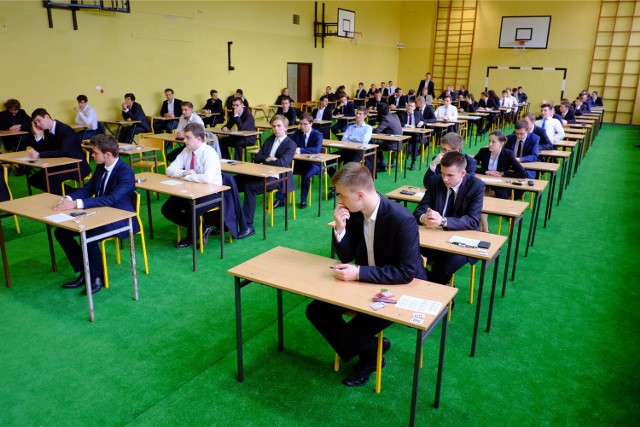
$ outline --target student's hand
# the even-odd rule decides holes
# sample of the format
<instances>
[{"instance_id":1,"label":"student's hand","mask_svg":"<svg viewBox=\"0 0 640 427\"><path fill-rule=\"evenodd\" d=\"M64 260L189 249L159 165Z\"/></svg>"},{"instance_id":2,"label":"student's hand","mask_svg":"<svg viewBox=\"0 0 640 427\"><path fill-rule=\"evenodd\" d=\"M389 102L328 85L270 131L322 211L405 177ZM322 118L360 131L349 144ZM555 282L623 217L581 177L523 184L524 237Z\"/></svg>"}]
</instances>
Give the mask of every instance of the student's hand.
<instances>
[{"instance_id":1,"label":"student's hand","mask_svg":"<svg viewBox=\"0 0 640 427\"><path fill-rule=\"evenodd\" d=\"M423 223L428 227L435 228L439 227L442 222L442 217L439 212L433 210L429 208L428 209L423 219Z\"/></svg>"},{"instance_id":2,"label":"student's hand","mask_svg":"<svg viewBox=\"0 0 640 427\"><path fill-rule=\"evenodd\" d=\"M176 132L176 138L184 138L185 136L184 137L184 132L182 131L178 132Z\"/></svg>"},{"instance_id":3,"label":"student's hand","mask_svg":"<svg viewBox=\"0 0 640 427\"><path fill-rule=\"evenodd\" d=\"M357 266L352 264L334 264L334 276L338 279L344 281L353 281L358 280L358 274L359 270Z\"/></svg>"},{"instance_id":4,"label":"student's hand","mask_svg":"<svg viewBox=\"0 0 640 427\"><path fill-rule=\"evenodd\" d=\"M223 132L228 132L229 130L226 126L221 129Z\"/></svg>"},{"instance_id":5,"label":"student's hand","mask_svg":"<svg viewBox=\"0 0 640 427\"><path fill-rule=\"evenodd\" d=\"M186 176L191 175L197 173L192 169L188 170L186 170L183 172L183 176Z\"/></svg>"},{"instance_id":6,"label":"student's hand","mask_svg":"<svg viewBox=\"0 0 640 427\"><path fill-rule=\"evenodd\" d=\"M300 154L300 148L296 148L296 149L295 153L298 154Z\"/></svg>"},{"instance_id":7,"label":"student's hand","mask_svg":"<svg viewBox=\"0 0 640 427\"><path fill-rule=\"evenodd\" d=\"M74 109L76 112L80 112L81 110L79 106L75 106Z\"/></svg>"},{"instance_id":8,"label":"student's hand","mask_svg":"<svg viewBox=\"0 0 640 427\"><path fill-rule=\"evenodd\" d=\"M491 176L498 177L502 177L503 175L503 173L498 171L488 171L487 170L486 175Z\"/></svg>"},{"instance_id":9,"label":"student's hand","mask_svg":"<svg viewBox=\"0 0 640 427\"><path fill-rule=\"evenodd\" d=\"M431 163L431 166L435 168L438 164L439 165L444 155L442 152L439 152L437 156L435 156Z\"/></svg>"},{"instance_id":10,"label":"student's hand","mask_svg":"<svg viewBox=\"0 0 640 427\"><path fill-rule=\"evenodd\" d=\"M76 209L77 207L77 202L74 200L70 200L66 198L62 198L53 208L53 209L58 211Z\"/></svg>"},{"instance_id":11,"label":"student's hand","mask_svg":"<svg viewBox=\"0 0 640 427\"><path fill-rule=\"evenodd\" d=\"M12 131L16 131L16 132L21 130L21 125L19 124L18 124L11 126L9 129Z\"/></svg>"},{"instance_id":12,"label":"student's hand","mask_svg":"<svg viewBox=\"0 0 640 427\"><path fill-rule=\"evenodd\" d=\"M165 116L166 117L172 118L175 117L174 114L170 113L166 113Z\"/></svg>"},{"instance_id":13,"label":"student's hand","mask_svg":"<svg viewBox=\"0 0 640 427\"><path fill-rule=\"evenodd\" d=\"M128 108L126 102L124 102L120 105L122 106L122 110L127 110Z\"/></svg>"},{"instance_id":14,"label":"student's hand","mask_svg":"<svg viewBox=\"0 0 640 427\"><path fill-rule=\"evenodd\" d=\"M334 210L334 219L336 223L335 227L335 231L339 234L343 232L346 226L346 222L350 219L350 213L346 207L342 203L338 203Z\"/></svg>"},{"instance_id":15,"label":"student's hand","mask_svg":"<svg viewBox=\"0 0 640 427\"><path fill-rule=\"evenodd\" d=\"M34 159L38 159L40 157L39 153L35 150L33 149L29 149L27 152L30 158Z\"/></svg>"}]
</instances>

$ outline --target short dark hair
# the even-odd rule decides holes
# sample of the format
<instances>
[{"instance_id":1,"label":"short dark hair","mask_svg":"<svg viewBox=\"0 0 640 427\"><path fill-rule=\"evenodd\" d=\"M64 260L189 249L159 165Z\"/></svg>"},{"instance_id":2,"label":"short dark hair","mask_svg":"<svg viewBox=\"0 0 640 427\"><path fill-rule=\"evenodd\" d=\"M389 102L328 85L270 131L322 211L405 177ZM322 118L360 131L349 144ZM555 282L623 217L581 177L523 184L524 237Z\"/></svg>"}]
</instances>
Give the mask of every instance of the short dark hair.
<instances>
[{"instance_id":1,"label":"short dark hair","mask_svg":"<svg viewBox=\"0 0 640 427\"><path fill-rule=\"evenodd\" d=\"M19 101L16 99L8 99L4 104L5 109L9 110L12 109L21 109L21 105Z\"/></svg>"},{"instance_id":2,"label":"short dark hair","mask_svg":"<svg viewBox=\"0 0 640 427\"><path fill-rule=\"evenodd\" d=\"M543 103L541 106L541 109L546 108L552 109L553 111L553 106L551 104L547 103Z\"/></svg>"},{"instance_id":3,"label":"short dark hair","mask_svg":"<svg viewBox=\"0 0 640 427\"><path fill-rule=\"evenodd\" d=\"M285 96L283 95L281 99L281 102L286 101L290 102L291 104L292 100L289 96Z\"/></svg>"},{"instance_id":4,"label":"short dark hair","mask_svg":"<svg viewBox=\"0 0 640 427\"><path fill-rule=\"evenodd\" d=\"M332 187L339 184L349 188L352 193L360 189L368 191L373 191L375 188L371 173L367 167L358 162L348 162L334 174L331 180Z\"/></svg>"},{"instance_id":5,"label":"short dark hair","mask_svg":"<svg viewBox=\"0 0 640 427\"><path fill-rule=\"evenodd\" d=\"M463 140L461 136L457 133L455 132L447 132L441 139L441 144L445 143L449 145L454 149L459 150L461 150L463 146Z\"/></svg>"},{"instance_id":6,"label":"short dark hair","mask_svg":"<svg viewBox=\"0 0 640 427\"><path fill-rule=\"evenodd\" d=\"M311 123L313 123L313 117L310 113L306 112L304 113L302 113L301 117L300 115L300 120L306 120Z\"/></svg>"},{"instance_id":7,"label":"short dark hair","mask_svg":"<svg viewBox=\"0 0 640 427\"><path fill-rule=\"evenodd\" d=\"M117 140L114 135L108 134L97 134L90 139L90 145L96 148L103 153L111 153L115 157L119 157L119 145Z\"/></svg>"},{"instance_id":8,"label":"short dark hair","mask_svg":"<svg viewBox=\"0 0 640 427\"><path fill-rule=\"evenodd\" d=\"M496 136L501 143L502 141L503 145L507 140L507 139L503 132L499 130L497 130L490 133L490 136Z\"/></svg>"},{"instance_id":9,"label":"short dark hair","mask_svg":"<svg viewBox=\"0 0 640 427\"><path fill-rule=\"evenodd\" d=\"M328 99L328 96L327 95L323 95L320 97L320 101L323 101L324 99Z\"/></svg>"},{"instance_id":10,"label":"short dark hair","mask_svg":"<svg viewBox=\"0 0 640 427\"><path fill-rule=\"evenodd\" d=\"M564 107L569 108L571 107L571 103L567 100L563 100L561 103L561 106L566 106Z\"/></svg>"},{"instance_id":11,"label":"short dark hair","mask_svg":"<svg viewBox=\"0 0 640 427\"><path fill-rule=\"evenodd\" d=\"M276 114L271 118L270 123L271 124L273 125L274 122L280 120L286 128L289 124L289 121L286 116L285 116L281 114Z\"/></svg>"},{"instance_id":12,"label":"short dark hair","mask_svg":"<svg viewBox=\"0 0 640 427\"><path fill-rule=\"evenodd\" d=\"M43 118L48 115L50 116L46 109L42 108L37 108L32 112L31 117L32 122L38 116Z\"/></svg>"},{"instance_id":13,"label":"short dark hair","mask_svg":"<svg viewBox=\"0 0 640 427\"><path fill-rule=\"evenodd\" d=\"M382 102L377 105L377 112L378 114L383 116L388 114L389 112L389 107L387 103Z\"/></svg>"},{"instance_id":14,"label":"short dark hair","mask_svg":"<svg viewBox=\"0 0 640 427\"><path fill-rule=\"evenodd\" d=\"M448 95L447 95L442 99L445 100L448 98L451 102L452 98L452 97Z\"/></svg>"},{"instance_id":15,"label":"short dark hair","mask_svg":"<svg viewBox=\"0 0 640 427\"><path fill-rule=\"evenodd\" d=\"M365 117L368 113L368 111L366 107L364 106L357 106L355 110L356 112L360 111L365 113Z\"/></svg>"},{"instance_id":16,"label":"short dark hair","mask_svg":"<svg viewBox=\"0 0 640 427\"><path fill-rule=\"evenodd\" d=\"M204 142L205 138L205 127L198 123L188 123L184 128L184 132L190 132L197 138Z\"/></svg>"},{"instance_id":17,"label":"short dark hair","mask_svg":"<svg viewBox=\"0 0 640 427\"><path fill-rule=\"evenodd\" d=\"M243 90L238 88L239 89L236 89L235 93L239 93L239 94L243 95Z\"/></svg>"},{"instance_id":18,"label":"short dark hair","mask_svg":"<svg viewBox=\"0 0 640 427\"><path fill-rule=\"evenodd\" d=\"M76 99L77 99L77 102L88 102L88 99L86 95L78 95Z\"/></svg>"},{"instance_id":19,"label":"short dark hair","mask_svg":"<svg viewBox=\"0 0 640 427\"><path fill-rule=\"evenodd\" d=\"M374 93L374 95L383 93L378 89L375 89L373 93Z\"/></svg>"},{"instance_id":20,"label":"short dark hair","mask_svg":"<svg viewBox=\"0 0 640 427\"><path fill-rule=\"evenodd\" d=\"M214 89L213 88L210 92L210 95L213 95L214 93L218 93L218 91Z\"/></svg>"},{"instance_id":21,"label":"short dark hair","mask_svg":"<svg viewBox=\"0 0 640 427\"><path fill-rule=\"evenodd\" d=\"M244 104L244 102L242 98L238 97L234 97L232 101L232 104L237 101L239 101L243 106Z\"/></svg>"},{"instance_id":22,"label":"short dark hair","mask_svg":"<svg viewBox=\"0 0 640 427\"><path fill-rule=\"evenodd\" d=\"M529 125L527 121L523 120L518 120L515 125L515 129L523 129L527 130L529 127Z\"/></svg>"},{"instance_id":23,"label":"short dark hair","mask_svg":"<svg viewBox=\"0 0 640 427\"><path fill-rule=\"evenodd\" d=\"M173 93L172 94L174 93L173 89L169 88L166 88L164 91L164 93L169 92Z\"/></svg>"},{"instance_id":24,"label":"short dark hair","mask_svg":"<svg viewBox=\"0 0 640 427\"><path fill-rule=\"evenodd\" d=\"M465 155L457 151L448 151L442 158L440 163L442 167L456 166L460 169L465 170L467 165L467 161L466 160Z\"/></svg>"},{"instance_id":25,"label":"short dark hair","mask_svg":"<svg viewBox=\"0 0 640 427\"><path fill-rule=\"evenodd\" d=\"M137 100L136 99L135 95L132 93L126 93L124 96L124 98L129 98L133 101Z\"/></svg>"},{"instance_id":26,"label":"short dark hair","mask_svg":"<svg viewBox=\"0 0 640 427\"><path fill-rule=\"evenodd\" d=\"M193 109L193 104L189 101L182 101L182 104L180 105Z\"/></svg>"}]
</instances>

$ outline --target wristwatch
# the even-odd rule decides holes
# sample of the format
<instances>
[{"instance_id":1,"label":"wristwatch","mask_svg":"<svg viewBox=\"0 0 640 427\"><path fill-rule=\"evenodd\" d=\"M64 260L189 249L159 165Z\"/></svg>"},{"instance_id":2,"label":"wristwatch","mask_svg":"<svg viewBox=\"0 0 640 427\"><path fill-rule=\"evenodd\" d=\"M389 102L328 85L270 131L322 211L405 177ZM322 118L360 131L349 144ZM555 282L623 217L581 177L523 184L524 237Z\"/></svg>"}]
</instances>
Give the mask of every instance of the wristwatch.
<instances>
[{"instance_id":1,"label":"wristwatch","mask_svg":"<svg viewBox=\"0 0 640 427\"><path fill-rule=\"evenodd\" d=\"M442 220L440 226L442 229L446 229L447 227L447 219L444 217L442 217Z\"/></svg>"}]
</instances>

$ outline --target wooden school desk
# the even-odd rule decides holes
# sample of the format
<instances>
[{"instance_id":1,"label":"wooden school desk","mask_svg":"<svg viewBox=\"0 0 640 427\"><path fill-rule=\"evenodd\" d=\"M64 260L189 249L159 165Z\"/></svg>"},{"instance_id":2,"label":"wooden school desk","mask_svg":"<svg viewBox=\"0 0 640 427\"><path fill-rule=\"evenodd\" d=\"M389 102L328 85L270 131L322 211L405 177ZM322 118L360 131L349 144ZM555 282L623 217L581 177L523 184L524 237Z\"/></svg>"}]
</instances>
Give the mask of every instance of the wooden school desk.
<instances>
[{"instance_id":1,"label":"wooden school desk","mask_svg":"<svg viewBox=\"0 0 640 427\"><path fill-rule=\"evenodd\" d=\"M442 378L447 327L448 323L447 318L449 304L457 292L457 289L417 279L406 285L389 285L397 298L405 295L436 302L442 304L436 315L424 314L423 323L413 323L411 311L389 304L376 312L370 308L373 297L384 285L361 282L344 282L334 278L331 266L335 265L335 260L282 247L277 247L230 269L228 273L234 277L235 295L237 361L237 378L240 383L244 381L242 320L242 288L253 282L277 289L278 343L278 351L284 351L284 330L282 292L285 291L337 305L349 310L367 314L415 329L417 337L416 341L413 374L412 396L409 421L409 426L415 426L418 397L422 348L426 339L440 322L442 326L438 366L436 381L435 406L439 406Z\"/></svg>"},{"instance_id":2,"label":"wooden school desk","mask_svg":"<svg viewBox=\"0 0 640 427\"><path fill-rule=\"evenodd\" d=\"M125 142L131 143L135 135L135 131L137 124L141 123L141 121L133 120L117 120L113 121L103 121L106 130L108 130L118 140L122 127L133 126L131 134L131 139ZM114 125L118 127L114 130L110 127Z\"/></svg>"},{"instance_id":3,"label":"wooden school desk","mask_svg":"<svg viewBox=\"0 0 640 427\"><path fill-rule=\"evenodd\" d=\"M570 182L571 178L571 172L573 168L573 162L577 152L576 148L579 143L575 141L564 140L558 141L552 143L555 149L564 150L568 150L571 154L568 159L568 163L569 163L565 180L564 185L566 190Z\"/></svg>"},{"instance_id":4,"label":"wooden school desk","mask_svg":"<svg viewBox=\"0 0 640 427\"><path fill-rule=\"evenodd\" d=\"M403 152L404 146L411 137L408 135L392 135L372 133L371 140L378 141L382 141L395 143L397 147L395 151L396 155L395 178L395 182L397 182L398 173L398 169L400 166L401 153ZM404 178L406 178L406 160L405 158ZM391 164L388 164L389 171L390 173Z\"/></svg>"},{"instance_id":5,"label":"wooden school desk","mask_svg":"<svg viewBox=\"0 0 640 427\"><path fill-rule=\"evenodd\" d=\"M560 165L556 163L540 162L525 162L521 164L525 170L534 171L540 173L548 173L550 176L549 184L550 182L550 187L546 209L545 214L544 224L544 228L546 228L547 222L551 217L551 213L553 204L553 199L555 190L556 176L557 172L560 167Z\"/></svg>"},{"instance_id":6,"label":"wooden school desk","mask_svg":"<svg viewBox=\"0 0 640 427\"><path fill-rule=\"evenodd\" d=\"M95 318L87 249L87 244L113 236L125 231L129 232L130 247L134 296L134 300L138 301L138 290L135 255L132 220L135 220L136 213L110 207L98 207L84 211L90 214L70 219L62 222L57 222L49 216L57 214L67 214L84 210L76 209L68 211L54 211L53 206L60 200L59 196L46 193L41 193L36 195L3 202L0 202L0 211L14 215L18 215L42 223L46 225L53 272L57 271L51 233L51 226L62 228L79 233L83 256L84 274L90 319L93 323ZM0 243L7 287L11 287L10 274L6 251L4 235L0 220ZM88 237L87 232L95 229L122 220L128 220L128 224L123 227L94 236Z\"/></svg>"},{"instance_id":7,"label":"wooden school desk","mask_svg":"<svg viewBox=\"0 0 640 427\"><path fill-rule=\"evenodd\" d=\"M16 151L19 150L22 139L23 136L28 134L28 132L20 131L4 130L0 130L0 146L3 146L3 137L19 136L18 143L16 146Z\"/></svg>"},{"instance_id":8,"label":"wooden school desk","mask_svg":"<svg viewBox=\"0 0 640 427\"><path fill-rule=\"evenodd\" d=\"M377 166L377 151L378 145L369 143L363 144L358 142L342 141L323 139L323 147L333 149L342 149L347 150L358 151L362 154L361 163L365 164L366 157L373 156L373 171L372 175L375 181Z\"/></svg>"},{"instance_id":9,"label":"wooden school desk","mask_svg":"<svg viewBox=\"0 0 640 427\"><path fill-rule=\"evenodd\" d=\"M63 157L55 158L47 158L31 159L27 151L17 151L8 153L0 154L0 162L9 163L24 166L43 169L45 174L45 179L47 187L47 193L51 193L49 177L71 172L77 172L78 176L78 182L82 182L82 178L80 168L80 164L82 160L74 158ZM29 175L25 174L27 180L28 194L32 194L31 186L28 179ZM52 171L52 168L67 166L59 170Z\"/></svg>"},{"instance_id":10,"label":"wooden school desk","mask_svg":"<svg viewBox=\"0 0 640 427\"><path fill-rule=\"evenodd\" d=\"M562 197L567 166L567 159L571 156L571 152L567 151L553 150L539 150L539 157L547 157L561 163L562 168L558 192L557 206L559 206Z\"/></svg>"}]
</instances>

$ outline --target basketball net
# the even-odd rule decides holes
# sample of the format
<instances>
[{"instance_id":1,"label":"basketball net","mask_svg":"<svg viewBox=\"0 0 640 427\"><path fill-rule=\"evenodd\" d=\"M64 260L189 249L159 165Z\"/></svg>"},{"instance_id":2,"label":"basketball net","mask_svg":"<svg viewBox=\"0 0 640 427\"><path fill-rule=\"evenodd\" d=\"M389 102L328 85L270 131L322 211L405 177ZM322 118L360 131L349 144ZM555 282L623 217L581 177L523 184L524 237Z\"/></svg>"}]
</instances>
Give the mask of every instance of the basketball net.
<instances>
[{"instance_id":1,"label":"basketball net","mask_svg":"<svg viewBox=\"0 0 640 427\"><path fill-rule=\"evenodd\" d=\"M516 56L523 56L525 55L526 45L526 41L524 40L515 40L514 50Z\"/></svg>"},{"instance_id":2,"label":"basketball net","mask_svg":"<svg viewBox=\"0 0 640 427\"><path fill-rule=\"evenodd\" d=\"M357 38L363 35L362 34L361 32L356 32L346 31L345 33L349 39L351 45L356 46L357 46Z\"/></svg>"}]
</instances>

